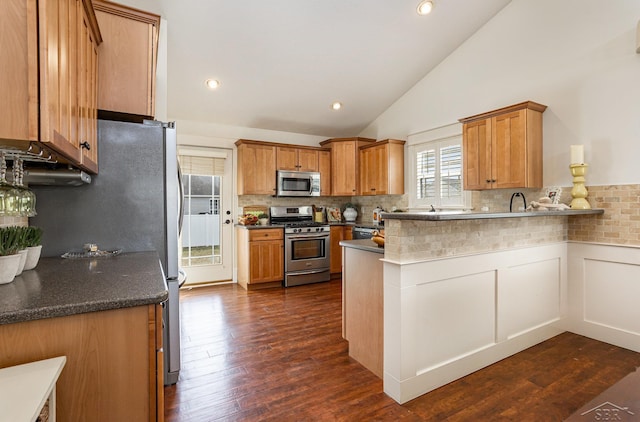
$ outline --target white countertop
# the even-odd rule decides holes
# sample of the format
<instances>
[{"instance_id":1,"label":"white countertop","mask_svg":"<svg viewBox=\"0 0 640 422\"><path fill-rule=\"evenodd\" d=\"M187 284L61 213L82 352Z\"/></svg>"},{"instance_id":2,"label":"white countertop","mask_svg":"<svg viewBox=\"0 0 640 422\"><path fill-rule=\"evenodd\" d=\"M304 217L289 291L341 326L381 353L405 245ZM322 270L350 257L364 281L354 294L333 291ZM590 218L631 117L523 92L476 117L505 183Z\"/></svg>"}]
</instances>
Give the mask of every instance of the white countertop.
<instances>
[{"instance_id":1,"label":"white countertop","mask_svg":"<svg viewBox=\"0 0 640 422\"><path fill-rule=\"evenodd\" d=\"M0 407L2 411L0 415L0 421L7 421L18 422L35 421L54 388L57 380L66 362L66 356L58 357L0 369Z\"/></svg>"}]
</instances>

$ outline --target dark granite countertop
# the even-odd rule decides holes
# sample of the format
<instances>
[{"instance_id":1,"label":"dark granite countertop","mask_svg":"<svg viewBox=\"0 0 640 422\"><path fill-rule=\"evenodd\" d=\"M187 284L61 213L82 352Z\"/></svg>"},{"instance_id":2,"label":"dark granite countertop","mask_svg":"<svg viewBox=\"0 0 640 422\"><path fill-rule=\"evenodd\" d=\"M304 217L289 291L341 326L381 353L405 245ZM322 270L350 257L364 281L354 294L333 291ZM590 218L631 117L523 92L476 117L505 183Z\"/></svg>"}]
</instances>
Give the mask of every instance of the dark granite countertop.
<instances>
[{"instance_id":1,"label":"dark granite countertop","mask_svg":"<svg viewBox=\"0 0 640 422\"><path fill-rule=\"evenodd\" d=\"M356 226L360 227L377 228L383 228L383 226L376 225L371 221L358 221L354 222L324 222L331 226L350 226L352 227ZM236 227L244 228L249 230L256 229L281 228L285 228L283 224L256 225L247 225L235 224Z\"/></svg>"},{"instance_id":2,"label":"dark granite countertop","mask_svg":"<svg viewBox=\"0 0 640 422\"><path fill-rule=\"evenodd\" d=\"M167 299L168 295L167 287L157 253L153 252L122 253L117 256L92 259L41 258L35 270L25 271L11 283L0 285L0 324L7 324L98 311L161 303Z\"/></svg>"},{"instance_id":3,"label":"dark granite countertop","mask_svg":"<svg viewBox=\"0 0 640 422\"><path fill-rule=\"evenodd\" d=\"M401 220L414 220L437 221L464 220L509 218L526 217L559 216L593 215L605 213L603 209L590 209L588 210L540 211L508 212L431 212L428 211L420 212L387 213L383 213L383 219L388 220L394 219Z\"/></svg>"},{"instance_id":4,"label":"dark granite countertop","mask_svg":"<svg viewBox=\"0 0 640 422\"><path fill-rule=\"evenodd\" d=\"M370 239L357 239L355 240L344 240L339 242L340 246L352 248L366 251L380 254L384 254L384 248L379 246Z\"/></svg>"}]
</instances>

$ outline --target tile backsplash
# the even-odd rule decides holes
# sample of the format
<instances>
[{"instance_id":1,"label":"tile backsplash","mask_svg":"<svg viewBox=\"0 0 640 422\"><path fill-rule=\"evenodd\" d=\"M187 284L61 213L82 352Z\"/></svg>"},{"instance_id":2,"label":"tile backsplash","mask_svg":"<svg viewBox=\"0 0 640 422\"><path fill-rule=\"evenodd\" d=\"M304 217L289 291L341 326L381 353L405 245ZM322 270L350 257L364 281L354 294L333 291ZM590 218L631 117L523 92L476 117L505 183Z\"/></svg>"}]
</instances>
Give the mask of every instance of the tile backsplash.
<instances>
[{"instance_id":1,"label":"tile backsplash","mask_svg":"<svg viewBox=\"0 0 640 422\"><path fill-rule=\"evenodd\" d=\"M604 214L600 215L576 216L570 217L568 221L568 240L634 246L640 246L640 185L636 184L626 185L588 186L588 193L587 199L592 208L604 209ZM520 191L524 193L528 204L544 196L545 189L523 189L509 190L502 190L484 191L474 192L472 197L475 210L479 210L484 206L488 207L490 211L500 212L509 210L509 203L512 193ZM560 203L571 204L571 186L562 187Z\"/></svg>"},{"instance_id":2,"label":"tile backsplash","mask_svg":"<svg viewBox=\"0 0 640 422\"><path fill-rule=\"evenodd\" d=\"M267 207L274 206L298 206L315 205L321 207L338 207L342 210L347 203L353 203L357 208L358 214L357 221L368 222L372 222L372 217L373 209L379 206L386 210L391 210L394 206L400 209L406 209L408 203L408 199L407 195L353 196L355 197L325 197L303 198L281 198L264 195L242 195L238 197L238 207L253 206L263 206Z\"/></svg>"}]
</instances>

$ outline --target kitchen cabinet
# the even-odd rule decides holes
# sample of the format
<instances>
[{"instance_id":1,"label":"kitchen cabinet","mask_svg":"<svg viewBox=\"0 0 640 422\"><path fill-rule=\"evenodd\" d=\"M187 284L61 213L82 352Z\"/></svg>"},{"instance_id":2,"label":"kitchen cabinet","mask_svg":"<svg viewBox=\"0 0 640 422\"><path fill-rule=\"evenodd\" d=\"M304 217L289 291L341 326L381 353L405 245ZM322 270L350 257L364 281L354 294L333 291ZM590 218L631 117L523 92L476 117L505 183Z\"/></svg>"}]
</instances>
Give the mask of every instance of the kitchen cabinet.
<instances>
[{"instance_id":1,"label":"kitchen cabinet","mask_svg":"<svg viewBox=\"0 0 640 422\"><path fill-rule=\"evenodd\" d=\"M237 190L237 195L274 195L276 192L276 146L273 144L247 140L240 140L236 142L238 163Z\"/></svg>"},{"instance_id":2,"label":"kitchen cabinet","mask_svg":"<svg viewBox=\"0 0 640 422\"><path fill-rule=\"evenodd\" d=\"M331 193L331 150L318 150L318 170L320 173L320 196L329 196Z\"/></svg>"},{"instance_id":3,"label":"kitchen cabinet","mask_svg":"<svg viewBox=\"0 0 640 422\"><path fill-rule=\"evenodd\" d=\"M342 249L339 243L343 240L352 240L352 226L332 225L330 229L330 272L333 278L339 278L342 271Z\"/></svg>"},{"instance_id":4,"label":"kitchen cabinet","mask_svg":"<svg viewBox=\"0 0 640 422\"><path fill-rule=\"evenodd\" d=\"M79 60L78 87L79 139L82 152L80 166L93 173L98 173L98 139L97 132L98 68L98 44L91 26L92 19L86 8L82 7L82 12L78 46Z\"/></svg>"},{"instance_id":5,"label":"kitchen cabinet","mask_svg":"<svg viewBox=\"0 0 640 422\"><path fill-rule=\"evenodd\" d=\"M405 141L388 139L373 144L364 146L360 148L359 157L361 169L360 170L360 195L373 195L404 194L404 147Z\"/></svg>"},{"instance_id":6,"label":"kitchen cabinet","mask_svg":"<svg viewBox=\"0 0 640 422\"><path fill-rule=\"evenodd\" d=\"M357 195L360 191L359 186L360 182L359 147L376 142L372 139L355 137L356 138L335 138L329 139L320 143L322 147L327 147L331 149L331 196L350 196Z\"/></svg>"},{"instance_id":7,"label":"kitchen cabinet","mask_svg":"<svg viewBox=\"0 0 640 422\"><path fill-rule=\"evenodd\" d=\"M97 60L97 47L102 41L90 0L9 0L0 19L0 37L3 41L0 56L4 67L0 77L0 84L8 90L0 108L0 138L5 145L26 149L31 141L38 141L52 151L61 155L61 160L82 167L94 173L97 169L89 159L84 160L83 149L91 148L96 139L82 137L96 132L97 120L88 112L84 121L82 115L91 97L84 94L96 80L95 69L90 66L82 67L91 60ZM94 49L83 48L89 41Z\"/></svg>"},{"instance_id":8,"label":"kitchen cabinet","mask_svg":"<svg viewBox=\"0 0 640 422\"><path fill-rule=\"evenodd\" d=\"M282 228L249 229L241 227L236 227L238 270L238 283L248 290L258 287L269 287L280 284L284 278L284 236Z\"/></svg>"},{"instance_id":9,"label":"kitchen cabinet","mask_svg":"<svg viewBox=\"0 0 640 422\"><path fill-rule=\"evenodd\" d=\"M164 421L162 354L162 309L160 305L140 306L0 325L0 368L64 355L68 360L57 382L57 419L63 421Z\"/></svg>"},{"instance_id":10,"label":"kitchen cabinet","mask_svg":"<svg viewBox=\"0 0 640 422\"><path fill-rule=\"evenodd\" d=\"M328 196L330 192L331 153L329 149L324 149L252 140L240 139L236 143L238 154L238 167L237 190L239 195L274 195L276 191L276 170L301 171L308 171L321 172L321 195Z\"/></svg>"},{"instance_id":11,"label":"kitchen cabinet","mask_svg":"<svg viewBox=\"0 0 640 422\"><path fill-rule=\"evenodd\" d=\"M342 334L349 344L348 348L349 356L355 359L381 379L383 377L384 333L384 283L383 278L384 268L381 260L384 256L384 250L371 251L345 246L343 250L344 262L342 278L342 301L343 307Z\"/></svg>"},{"instance_id":12,"label":"kitchen cabinet","mask_svg":"<svg viewBox=\"0 0 640 422\"><path fill-rule=\"evenodd\" d=\"M543 171L542 154L542 114L547 106L530 101L458 120L463 124L463 177L465 190L477 190L511 188L541 188Z\"/></svg>"},{"instance_id":13,"label":"kitchen cabinet","mask_svg":"<svg viewBox=\"0 0 640 422\"><path fill-rule=\"evenodd\" d=\"M318 150L316 149L301 148L290 146L277 146L277 162L276 166L277 170L302 171L317 172L319 168L318 155Z\"/></svg>"},{"instance_id":14,"label":"kitchen cabinet","mask_svg":"<svg viewBox=\"0 0 640 422\"><path fill-rule=\"evenodd\" d=\"M93 3L104 41L100 49L98 97L98 108L105 111L139 116L152 119L155 114L155 98L157 57L160 16L104 0L94 0Z\"/></svg>"}]
</instances>

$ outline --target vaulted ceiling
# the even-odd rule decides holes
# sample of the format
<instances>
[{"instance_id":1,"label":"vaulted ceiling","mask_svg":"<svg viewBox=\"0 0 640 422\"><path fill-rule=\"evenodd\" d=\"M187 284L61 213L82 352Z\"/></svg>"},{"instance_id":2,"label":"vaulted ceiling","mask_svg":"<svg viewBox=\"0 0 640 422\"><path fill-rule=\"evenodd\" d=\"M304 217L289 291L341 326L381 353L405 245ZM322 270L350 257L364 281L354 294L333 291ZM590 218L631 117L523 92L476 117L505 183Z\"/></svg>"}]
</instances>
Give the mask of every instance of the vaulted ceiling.
<instances>
[{"instance_id":1,"label":"vaulted ceiling","mask_svg":"<svg viewBox=\"0 0 640 422\"><path fill-rule=\"evenodd\" d=\"M504 7L511 0L434 0L435 6L431 14L420 17L416 12L417 0L151 0L120 0L125 4L162 14L167 21L167 55L168 59L167 96L169 118L334 137L355 136ZM215 91L205 88L205 79L217 79L222 84ZM330 106L335 100L344 104L340 111L332 110ZM469 65L469 74L473 74L473 64Z\"/></svg>"}]
</instances>

